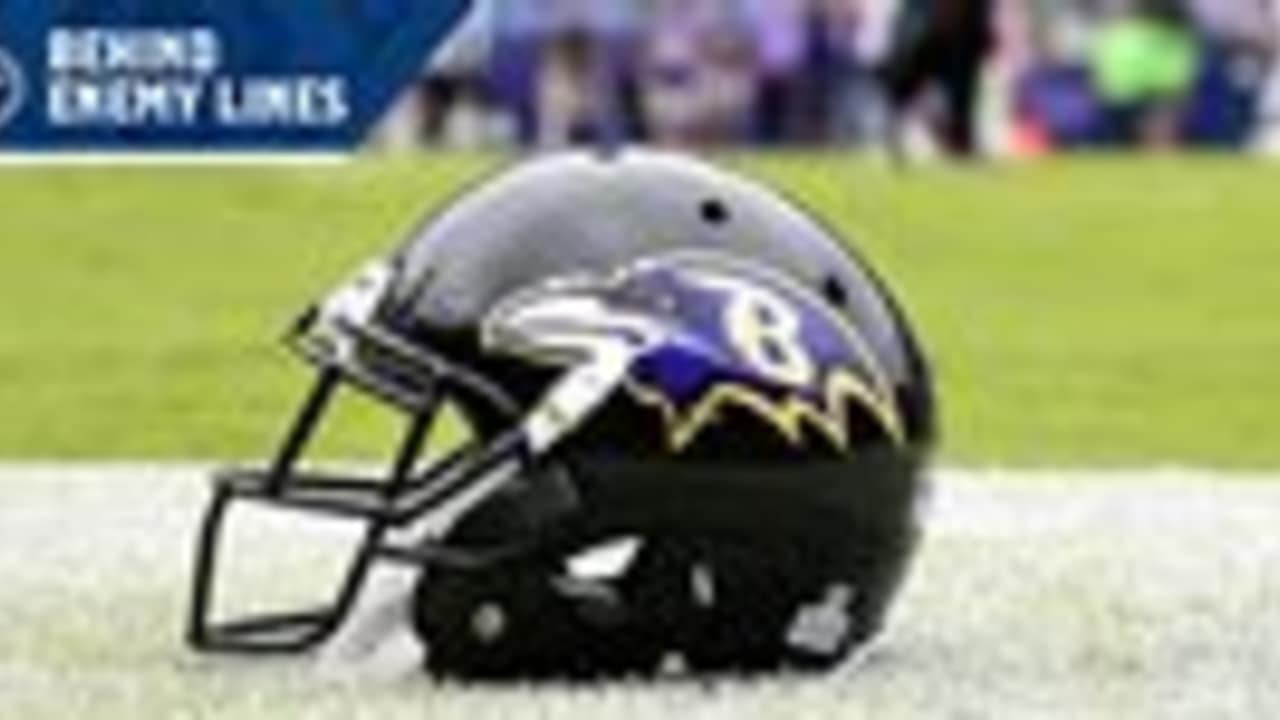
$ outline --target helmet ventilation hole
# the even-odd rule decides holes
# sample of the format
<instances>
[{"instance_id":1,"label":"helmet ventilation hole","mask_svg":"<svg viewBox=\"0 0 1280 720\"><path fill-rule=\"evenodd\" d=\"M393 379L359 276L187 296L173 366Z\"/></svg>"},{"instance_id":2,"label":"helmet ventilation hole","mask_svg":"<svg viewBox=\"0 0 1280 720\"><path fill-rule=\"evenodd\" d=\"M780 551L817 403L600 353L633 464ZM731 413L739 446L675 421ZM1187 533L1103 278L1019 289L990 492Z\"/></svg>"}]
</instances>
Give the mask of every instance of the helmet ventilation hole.
<instances>
[{"instance_id":1,"label":"helmet ventilation hole","mask_svg":"<svg viewBox=\"0 0 1280 720\"><path fill-rule=\"evenodd\" d=\"M822 292L823 296L832 304L839 307L845 307L849 300L847 291L843 283L837 278L833 276L829 276L823 281Z\"/></svg>"},{"instance_id":2,"label":"helmet ventilation hole","mask_svg":"<svg viewBox=\"0 0 1280 720\"><path fill-rule=\"evenodd\" d=\"M712 198L703 201L700 208L701 217L708 223L714 225L722 225L730 221L731 217L728 207L721 200Z\"/></svg>"}]
</instances>

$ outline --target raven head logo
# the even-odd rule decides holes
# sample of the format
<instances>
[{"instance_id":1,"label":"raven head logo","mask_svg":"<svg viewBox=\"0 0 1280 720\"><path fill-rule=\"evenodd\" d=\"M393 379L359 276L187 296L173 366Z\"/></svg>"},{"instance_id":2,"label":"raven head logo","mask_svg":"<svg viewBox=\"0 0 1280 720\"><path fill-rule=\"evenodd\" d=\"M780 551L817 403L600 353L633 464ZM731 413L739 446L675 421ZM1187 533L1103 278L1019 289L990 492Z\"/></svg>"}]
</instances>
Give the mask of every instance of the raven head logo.
<instances>
[{"instance_id":1,"label":"raven head logo","mask_svg":"<svg viewBox=\"0 0 1280 720\"><path fill-rule=\"evenodd\" d=\"M848 429L852 413L858 412L890 442L902 442L903 426L893 391L871 347L851 323L827 307L814 293L773 270L724 256L690 251L647 258L614 272L556 278L513 295L492 313L485 332L489 347L551 364L571 365L608 352L627 355L630 369L624 386L640 403L657 409L663 417L671 451L682 452L729 406L744 409L769 424L795 445L804 442L806 427L816 430L837 448L846 449L851 445Z\"/></svg>"}]
</instances>

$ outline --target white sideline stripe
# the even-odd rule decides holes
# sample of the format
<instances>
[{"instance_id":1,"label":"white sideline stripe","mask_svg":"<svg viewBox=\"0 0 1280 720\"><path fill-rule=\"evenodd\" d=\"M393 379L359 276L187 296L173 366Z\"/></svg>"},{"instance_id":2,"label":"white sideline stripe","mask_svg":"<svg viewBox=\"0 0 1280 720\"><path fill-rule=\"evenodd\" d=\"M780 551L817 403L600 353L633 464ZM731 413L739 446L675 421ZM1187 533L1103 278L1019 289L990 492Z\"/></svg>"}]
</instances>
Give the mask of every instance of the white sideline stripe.
<instances>
[{"instance_id":1,"label":"white sideline stripe","mask_svg":"<svg viewBox=\"0 0 1280 720\"><path fill-rule=\"evenodd\" d=\"M335 166L347 163L355 156L336 152L184 152L70 152L50 151L46 152L0 152L0 167L104 167L119 166L144 167L288 167Z\"/></svg>"}]
</instances>

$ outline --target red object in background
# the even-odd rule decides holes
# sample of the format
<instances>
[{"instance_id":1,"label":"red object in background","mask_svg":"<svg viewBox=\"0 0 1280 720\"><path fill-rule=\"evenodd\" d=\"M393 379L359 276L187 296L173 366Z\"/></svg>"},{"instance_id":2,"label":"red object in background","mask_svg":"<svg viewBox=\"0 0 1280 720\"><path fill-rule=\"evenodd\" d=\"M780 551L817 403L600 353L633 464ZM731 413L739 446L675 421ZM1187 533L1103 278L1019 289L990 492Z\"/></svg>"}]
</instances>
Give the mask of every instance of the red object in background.
<instances>
[{"instance_id":1,"label":"red object in background","mask_svg":"<svg viewBox=\"0 0 1280 720\"><path fill-rule=\"evenodd\" d=\"M1052 136L1041 122L1033 116L1022 114L1014 122L1011 130L1010 143L1011 152L1015 157L1028 158L1037 158L1053 153L1054 147Z\"/></svg>"}]
</instances>

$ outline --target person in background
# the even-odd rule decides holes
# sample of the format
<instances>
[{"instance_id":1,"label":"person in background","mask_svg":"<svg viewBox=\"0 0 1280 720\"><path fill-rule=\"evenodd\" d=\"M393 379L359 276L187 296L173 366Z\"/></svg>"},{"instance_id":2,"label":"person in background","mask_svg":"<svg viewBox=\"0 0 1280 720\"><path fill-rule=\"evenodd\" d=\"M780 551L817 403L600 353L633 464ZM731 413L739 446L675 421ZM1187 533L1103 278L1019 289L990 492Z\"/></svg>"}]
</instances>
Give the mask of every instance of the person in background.
<instances>
[{"instance_id":1,"label":"person in background","mask_svg":"<svg viewBox=\"0 0 1280 720\"><path fill-rule=\"evenodd\" d=\"M688 6L686 0L652 0L639 75L645 121L651 141L663 146L682 146L697 143L701 112L701 64L702 38L708 23L705 8Z\"/></svg>"},{"instance_id":2,"label":"person in background","mask_svg":"<svg viewBox=\"0 0 1280 720\"><path fill-rule=\"evenodd\" d=\"M1202 35L1203 65L1195 91L1194 109L1188 120L1188 132L1195 141L1228 147L1240 147L1249 140L1258 119L1259 106L1277 50L1277 40L1273 17L1275 0L1190 0L1190 13Z\"/></svg>"},{"instance_id":3,"label":"person in background","mask_svg":"<svg viewBox=\"0 0 1280 720\"><path fill-rule=\"evenodd\" d=\"M512 115L520 145L530 146L613 140L643 134L638 125L640 112L632 66L643 31L646 0L475 0L491 5L490 20L492 53L489 59L487 83L493 103Z\"/></svg>"},{"instance_id":4,"label":"person in background","mask_svg":"<svg viewBox=\"0 0 1280 720\"><path fill-rule=\"evenodd\" d=\"M754 110L756 121L755 139L766 144L786 143L806 135L806 105L809 28L809 3L805 0L738 0L740 8L756 44L756 102Z\"/></svg>"},{"instance_id":5,"label":"person in background","mask_svg":"<svg viewBox=\"0 0 1280 720\"><path fill-rule=\"evenodd\" d=\"M853 37L846 37L851 44L846 50L849 67L844 80L844 100L833 111L833 121L836 125L835 137L848 139L867 144L880 143L887 134L891 119L890 105L880 75L880 69L886 66L892 47L897 0L842 0L836 0L839 22L846 24Z\"/></svg>"},{"instance_id":6,"label":"person in background","mask_svg":"<svg viewBox=\"0 0 1280 720\"><path fill-rule=\"evenodd\" d=\"M748 14L740 4L726 0L653 0L644 56L640 69L641 91L649 140L664 146L704 146L746 142L756 138L759 105L758 36Z\"/></svg>"},{"instance_id":7,"label":"person in background","mask_svg":"<svg viewBox=\"0 0 1280 720\"><path fill-rule=\"evenodd\" d=\"M738 23L723 23L708 32L702 42L700 81L701 90L699 140L703 145L722 145L752 140L753 130L752 114L760 92L756 47L750 34Z\"/></svg>"},{"instance_id":8,"label":"person in background","mask_svg":"<svg viewBox=\"0 0 1280 720\"><path fill-rule=\"evenodd\" d=\"M978 153L976 118L981 74L984 62L993 45L994 0L902 0L897 18L892 48L882 74L894 117L893 143L897 146L907 116L926 91L935 87L942 92L943 112L938 134L943 148L956 156L971 157Z\"/></svg>"},{"instance_id":9,"label":"person in background","mask_svg":"<svg viewBox=\"0 0 1280 720\"><path fill-rule=\"evenodd\" d=\"M416 88L418 120L414 128L415 142L422 140L451 147L475 148L508 145L515 139L510 116L493 102L487 78L490 59L493 54L494 3L501 0L474 0L469 13L461 24L428 60L426 69Z\"/></svg>"},{"instance_id":10,"label":"person in background","mask_svg":"<svg viewBox=\"0 0 1280 720\"><path fill-rule=\"evenodd\" d=\"M861 6L860 0L812 0L809 7L805 103L804 108L804 140L818 143L867 137L864 120L877 97L872 83L870 92L866 91L868 74L862 64L858 46ZM879 132L869 136L880 137Z\"/></svg>"},{"instance_id":11,"label":"person in background","mask_svg":"<svg viewBox=\"0 0 1280 720\"><path fill-rule=\"evenodd\" d=\"M1280 156L1280 61L1273 57L1260 97L1257 110L1257 120L1251 143L1254 150L1265 155ZM1270 0L1268 23L1273 37L1280 38L1280 2Z\"/></svg>"},{"instance_id":12,"label":"person in background","mask_svg":"<svg viewBox=\"0 0 1280 720\"><path fill-rule=\"evenodd\" d=\"M1107 144L1119 146L1137 145L1157 149L1173 146L1182 141L1182 120L1199 65L1199 54L1189 15L1180 0L1141 0L1135 10L1114 10L1098 31L1089 58L1091 81L1103 106L1104 118L1103 140Z\"/></svg>"},{"instance_id":13,"label":"person in background","mask_svg":"<svg viewBox=\"0 0 1280 720\"><path fill-rule=\"evenodd\" d=\"M594 37L585 30L566 30L547 39L538 67L537 89L538 147L559 147L592 142L598 139L605 123L604 113L608 110L599 91L601 72L598 62L599 52Z\"/></svg>"}]
</instances>

